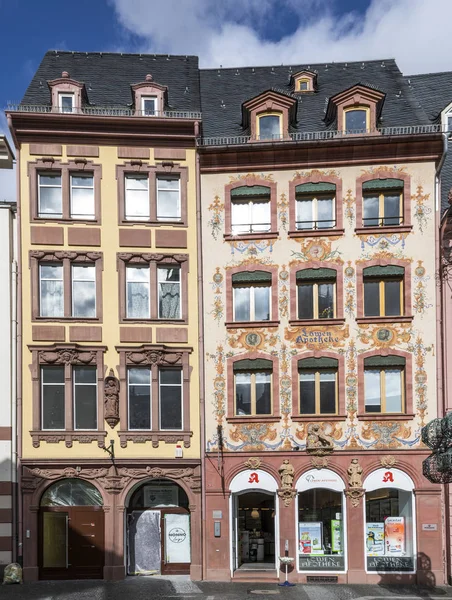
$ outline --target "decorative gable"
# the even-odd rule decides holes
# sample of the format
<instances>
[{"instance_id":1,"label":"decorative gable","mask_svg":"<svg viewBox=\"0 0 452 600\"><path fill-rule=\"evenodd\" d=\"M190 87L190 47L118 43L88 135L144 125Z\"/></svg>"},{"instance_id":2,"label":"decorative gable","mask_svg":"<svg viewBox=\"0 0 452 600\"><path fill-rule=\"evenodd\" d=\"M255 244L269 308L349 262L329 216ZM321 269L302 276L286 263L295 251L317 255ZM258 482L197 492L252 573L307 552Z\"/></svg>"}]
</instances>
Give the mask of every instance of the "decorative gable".
<instances>
[{"instance_id":1,"label":"decorative gable","mask_svg":"<svg viewBox=\"0 0 452 600\"><path fill-rule=\"evenodd\" d=\"M290 84L292 88L294 93L300 93L313 92L316 90L317 80L317 74L313 72L307 70L303 70L296 73L291 76L290 80Z\"/></svg>"},{"instance_id":2,"label":"decorative gable","mask_svg":"<svg viewBox=\"0 0 452 600\"><path fill-rule=\"evenodd\" d=\"M144 81L131 86L134 97L135 110L137 115L144 116L157 116L163 113L163 112L167 103L167 87L153 81L153 78L151 74L147 74Z\"/></svg>"},{"instance_id":3,"label":"decorative gable","mask_svg":"<svg viewBox=\"0 0 452 600\"><path fill-rule=\"evenodd\" d=\"M291 95L274 90L268 90L242 104L242 125L245 129L250 128L251 141L265 141L289 138L289 125L296 124L297 104L297 99ZM270 137L263 137L261 130L261 120L269 117L273 117L275 123L279 118L279 133L275 133Z\"/></svg>"},{"instance_id":4,"label":"decorative gable","mask_svg":"<svg viewBox=\"0 0 452 600\"><path fill-rule=\"evenodd\" d=\"M85 85L84 83L72 79L67 71L63 71L61 77L47 82L51 92L51 99L52 109L58 112L73 113L79 112L84 102L87 103L88 100Z\"/></svg>"},{"instance_id":5,"label":"decorative gable","mask_svg":"<svg viewBox=\"0 0 452 600\"><path fill-rule=\"evenodd\" d=\"M325 120L330 124L337 118L337 131L345 131L349 129L346 125L346 114L350 111L366 111L368 116L366 122L365 130L374 133L378 133L377 127L386 94L374 88L359 83L354 86L337 94L329 99Z\"/></svg>"}]
</instances>

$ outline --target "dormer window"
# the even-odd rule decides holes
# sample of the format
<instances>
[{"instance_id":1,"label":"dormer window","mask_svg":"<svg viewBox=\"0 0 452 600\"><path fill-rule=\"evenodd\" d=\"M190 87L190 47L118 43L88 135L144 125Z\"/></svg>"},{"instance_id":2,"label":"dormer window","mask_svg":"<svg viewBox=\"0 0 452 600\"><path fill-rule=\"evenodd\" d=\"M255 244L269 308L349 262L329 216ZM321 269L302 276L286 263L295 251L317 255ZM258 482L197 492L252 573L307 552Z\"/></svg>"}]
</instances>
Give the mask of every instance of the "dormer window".
<instances>
[{"instance_id":1,"label":"dormer window","mask_svg":"<svg viewBox=\"0 0 452 600\"><path fill-rule=\"evenodd\" d=\"M302 79L298 81L298 91L308 91L309 87L309 81L306 79Z\"/></svg>"},{"instance_id":2,"label":"dormer window","mask_svg":"<svg viewBox=\"0 0 452 600\"><path fill-rule=\"evenodd\" d=\"M59 106L60 112L65 113L73 113L74 111L74 94L69 94L61 93L58 95L59 99Z\"/></svg>"},{"instance_id":3,"label":"dormer window","mask_svg":"<svg viewBox=\"0 0 452 600\"><path fill-rule=\"evenodd\" d=\"M141 106L142 114L146 116L155 116L157 113L157 98L154 96L141 96Z\"/></svg>"},{"instance_id":4,"label":"dormer window","mask_svg":"<svg viewBox=\"0 0 452 600\"><path fill-rule=\"evenodd\" d=\"M281 113L265 113L267 114L258 115L257 120L257 134L259 140L277 140L281 139L282 135L281 124L282 117Z\"/></svg>"},{"instance_id":5,"label":"dormer window","mask_svg":"<svg viewBox=\"0 0 452 600\"><path fill-rule=\"evenodd\" d=\"M309 71L305 70L296 73L291 76L290 80L290 84L292 88L295 93L311 92L315 91L317 77L316 73Z\"/></svg>"},{"instance_id":6,"label":"dormer window","mask_svg":"<svg viewBox=\"0 0 452 600\"><path fill-rule=\"evenodd\" d=\"M357 107L352 107L344 110L345 124L345 131L348 133L365 133L369 129L370 119L370 111L369 107L364 107L361 106Z\"/></svg>"}]
</instances>

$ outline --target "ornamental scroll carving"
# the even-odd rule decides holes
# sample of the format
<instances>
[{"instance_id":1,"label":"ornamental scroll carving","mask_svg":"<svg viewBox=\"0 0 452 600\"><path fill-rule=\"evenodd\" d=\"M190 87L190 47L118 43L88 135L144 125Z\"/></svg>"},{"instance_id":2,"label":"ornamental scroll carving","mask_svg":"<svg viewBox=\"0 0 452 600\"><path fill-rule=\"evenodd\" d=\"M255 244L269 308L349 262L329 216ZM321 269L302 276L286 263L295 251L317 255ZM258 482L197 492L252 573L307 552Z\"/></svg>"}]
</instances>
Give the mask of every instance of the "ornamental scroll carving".
<instances>
[{"instance_id":1,"label":"ornamental scroll carving","mask_svg":"<svg viewBox=\"0 0 452 600\"><path fill-rule=\"evenodd\" d=\"M113 369L110 369L109 374L105 379L104 384L104 398L105 420L112 429L117 425L120 419L119 414L119 400L120 384L119 379L115 377Z\"/></svg>"},{"instance_id":2,"label":"ornamental scroll carving","mask_svg":"<svg viewBox=\"0 0 452 600\"><path fill-rule=\"evenodd\" d=\"M191 468L173 469L147 466L143 468L112 467L93 469L95 468L69 467L62 469L44 469L36 468L32 469L24 467L22 482L22 492L27 493L33 493L43 480L50 481L63 478L78 478L89 480L95 480L103 489L112 494L119 494L132 480L149 479L158 479L165 478L176 482L180 481L187 485L190 490L195 493L201 493L201 477L196 469Z\"/></svg>"},{"instance_id":3,"label":"ornamental scroll carving","mask_svg":"<svg viewBox=\"0 0 452 600\"><path fill-rule=\"evenodd\" d=\"M181 365L183 353L181 352L167 352L156 350L146 350L144 351L130 351L126 353L126 360L128 364L151 365Z\"/></svg>"},{"instance_id":4,"label":"ornamental scroll carving","mask_svg":"<svg viewBox=\"0 0 452 600\"><path fill-rule=\"evenodd\" d=\"M132 264L147 264L153 262L161 264L181 264L188 260L188 256L184 254L174 254L170 255L150 253L118 253L118 259L124 262Z\"/></svg>"},{"instance_id":5,"label":"ornamental scroll carving","mask_svg":"<svg viewBox=\"0 0 452 600\"><path fill-rule=\"evenodd\" d=\"M261 460L257 457L250 457L244 464L246 467L252 470L256 470L260 468L262 463L261 464Z\"/></svg>"},{"instance_id":6,"label":"ornamental scroll carving","mask_svg":"<svg viewBox=\"0 0 452 600\"><path fill-rule=\"evenodd\" d=\"M101 259L103 254L99 252L87 252L65 251L30 251L30 257L40 261L60 261L68 258L72 262L81 263L86 262L91 263Z\"/></svg>"},{"instance_id":7,"label":"ornamental scroll carving","mask_svg":"<svg viewBox=\"0 0 452 600\"><path fill-rule=\"evenodd\" d=\"M44 350L39 352L39 360L40 364L76 365L79 364L87 365L96 363L97 357L97 351L90 351L74 348L61 348L61 349L45 351Z\"/></svg>"}]
</instances>

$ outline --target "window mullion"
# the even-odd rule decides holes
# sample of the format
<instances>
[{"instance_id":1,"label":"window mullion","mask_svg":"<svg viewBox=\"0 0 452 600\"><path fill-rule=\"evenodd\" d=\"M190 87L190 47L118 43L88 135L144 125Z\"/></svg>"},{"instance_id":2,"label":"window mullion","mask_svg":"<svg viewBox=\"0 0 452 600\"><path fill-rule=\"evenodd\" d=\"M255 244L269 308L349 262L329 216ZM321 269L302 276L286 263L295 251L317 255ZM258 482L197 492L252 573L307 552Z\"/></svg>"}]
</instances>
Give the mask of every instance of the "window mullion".
<instances>
[{"instance_id":1,"label":"window mullion","mask_svg":"<svg viewBox=\"0 0 452 600\"><path fill-rule=\"evenodd\" d=\"M383 225L384 223L384 195L382 192L379 196L379 215L380 223L378 224Z\"/></svg>"},{"instance_id":2,"label":"window mullion","mask_svg":"<svg viewBox=\"0 0 452 600\"><path fill-rule=\"evenodd\" d=\"M380 372L380 391L381 411L382 413L386 413L386 382L385 371L383 368Z\"/></svg>"},{"instance_id":3,"label":"window mullion","mask_svg":"<svg viewBox=\"0 0 452 600\"><path fill-rule=\"evenodd\" d=\"M379 283L379 306L380 316L385 316L385 282L386 281L382 280Z\"/></svg>"},{"instance_id":4,"label":"window mullion","mask_svg":"<svg viewBox=\"0 0 452 600\"><path fill-rule=\"evenodd\" d=\"M316 414L320 414L320 372L316 370L315 375L315 412Z\"/></svg>"},{"instance_id":5,"label":"window mullion","mask_svg":"<svg viewBox=\"0 0 452 600\"><path fill-rule=\"evenodd\" d=\"M250 377L251 385L251 415L256 415L256 375L255 373L251 373L251 379Z\"/></svg>"},{"instance_id":6,"label":"window mullion","mask_svg":"<svg viewBox=\"0 0 452 600\"><path fill-rule=\"evenodd\" d=\"M318 306L319 299L318 294L318 284L314 282L313 287L313 307L314 311L313 317L314 319L318 319L318 313L319 315Z\"/></svg>"}]
</instances>

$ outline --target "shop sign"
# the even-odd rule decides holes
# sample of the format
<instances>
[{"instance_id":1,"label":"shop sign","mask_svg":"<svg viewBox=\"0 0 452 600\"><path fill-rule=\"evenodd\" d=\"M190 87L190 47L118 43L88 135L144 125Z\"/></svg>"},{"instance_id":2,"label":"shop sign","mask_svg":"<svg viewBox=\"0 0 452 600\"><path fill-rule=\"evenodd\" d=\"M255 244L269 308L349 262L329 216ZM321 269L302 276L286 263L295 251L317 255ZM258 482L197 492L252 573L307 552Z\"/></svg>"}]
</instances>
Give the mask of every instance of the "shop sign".
<instances>
[{"instance_id":1,"label":"shop sign","mask_svg":"<svg viewBox=\"0 0 452 600\"><path fill-rule=\"evenodd\" d=\"M285 339L292 342L297 346L302 346L311 349L317 349L333 347L339 347L344 345L345 339L349 337L349 328L348 325L344 327L328 326L309 327L291 328L287 328L285 332Z\"/></svg>"},{"instance_id":2,"label":"shop sign","mask_svg":"<svg viewBox=\"0 0 452 600\"><path fill-rule=\"evenodd\" d=\"M232 479L230 486L230 492L237 492L256 489L273 492L277 492L278 485L275 479L268 473L260 469L254 470L248 469L241 472Z\"/></svg>"},{"instance_id":3,"label":"shop sign","mask_svg":"<svg viewBox=\"0 0 452 600\"><path fill-rule=\"evenodd\" d=\"M435 524L431 524L423 523L422 526L422 530L425 531L437 531L438 527L436 523Z\"/></svg>"},{"instance_id":4,"label":"shop sign","mask_svg":"<svg viewBox=\"0 0 452 600\"><path fill-rule=\"evenodd\" d=\"M327 555L319 556L313 555L309 556L303 555L299 555L299 569L306 571L327 571L344 570L344 557L342 556Z\"/></svg>"},{"instance_id":5,"label":"shop sign","mask_svg":"<svg viewBox=\"0 0 452 600\"><path fill-rule=\"evenodd\" d=\"M374 471L367 477L363 485L367 492L382 488L391 487L411 491L414 489L414 485L410 477L402 471L398 469L389 469L381 468Z\"/></svg>"},{"instance_id":6,"label":"shop sign","mask_svg":"<svg viewBox=\"0 0 452 600\"><path fill-rule=\"evenodd\" d=\"M176 507L179 505L178 498L178 488L174 486L168 487L152 485L147 485L143 487L143 498L144 506L151 508L162 507Z\"/></svg>"},{"instance_id":7,"label":"shop sign","mask_svg":"<svg viewBox=\"0 0 452 600\"><path fill-rule=\"evenodd\" d=\"M339 476L335 472L328 469L312 469L301 476L296 483L296 488L298 491L302 491L315 488L324 488L343 492L345 484Z\"/></svg>"},{"instance_id":8,"label":"shop sign","mask_svg":"<svg viewBox=\"0 0 452 600\"><path fill-rule=\"evenodd\" d=\"M414 571L414 564L413 557L380 556L367 557L367 571L374 571L385 572L396 571Z\"/></svg>"}]
</instances>

